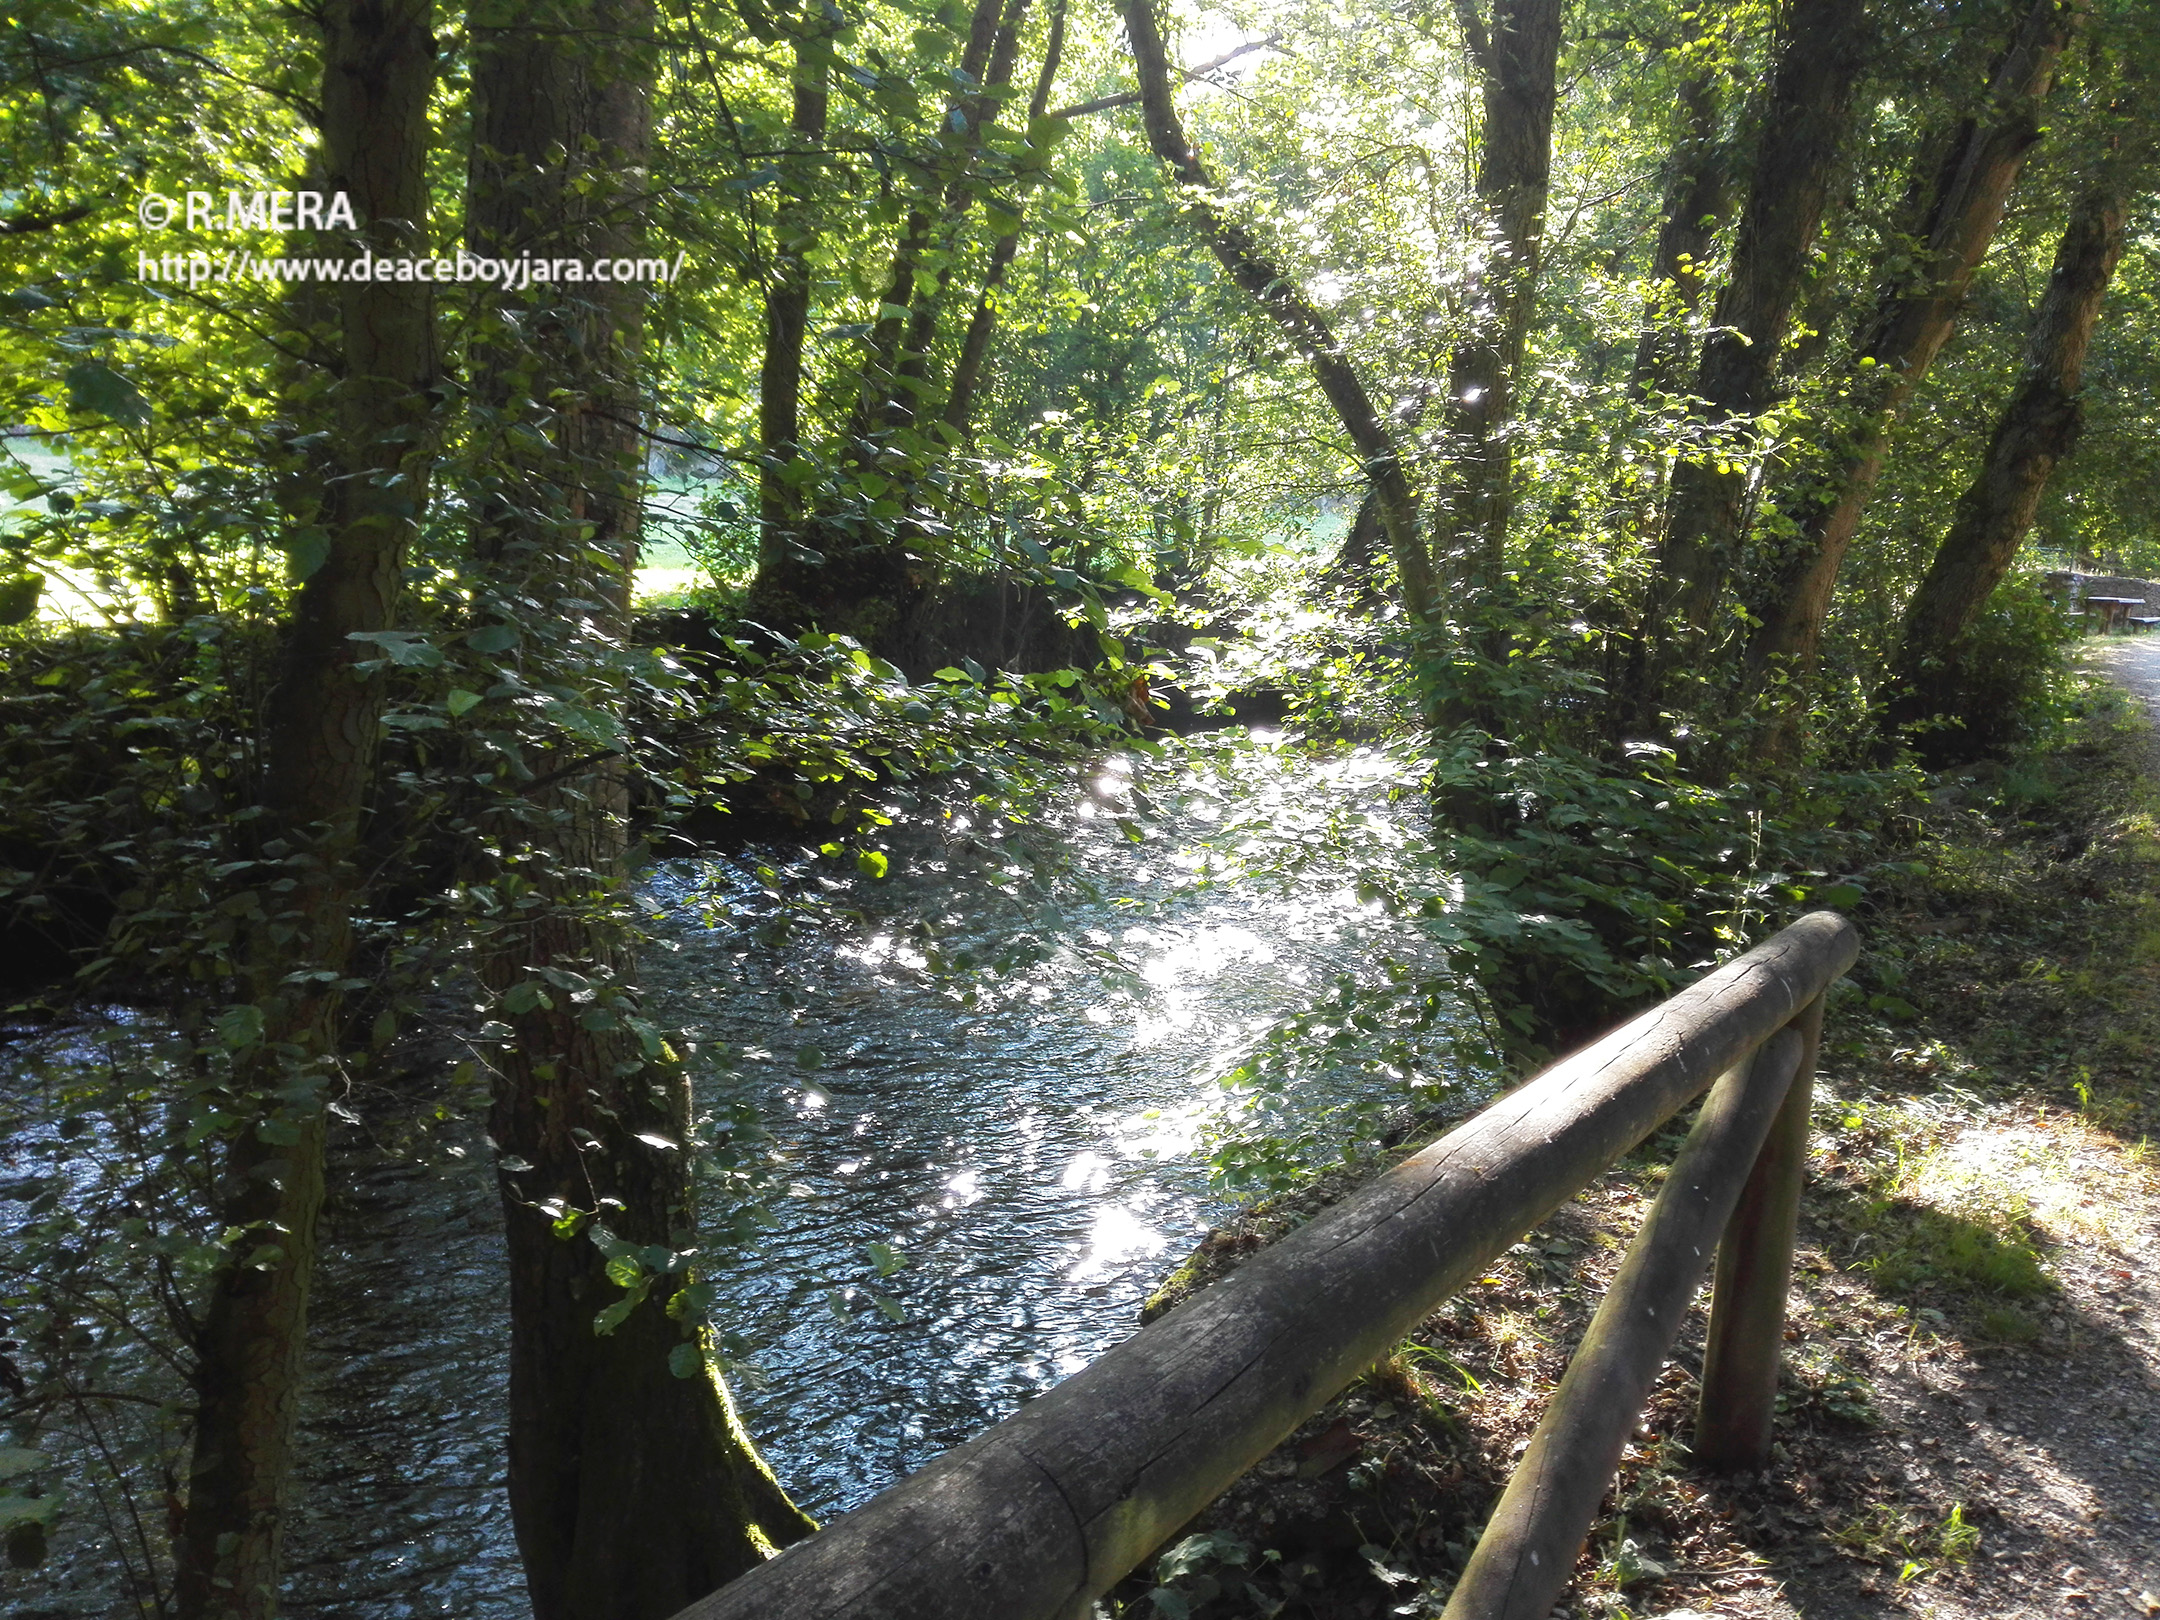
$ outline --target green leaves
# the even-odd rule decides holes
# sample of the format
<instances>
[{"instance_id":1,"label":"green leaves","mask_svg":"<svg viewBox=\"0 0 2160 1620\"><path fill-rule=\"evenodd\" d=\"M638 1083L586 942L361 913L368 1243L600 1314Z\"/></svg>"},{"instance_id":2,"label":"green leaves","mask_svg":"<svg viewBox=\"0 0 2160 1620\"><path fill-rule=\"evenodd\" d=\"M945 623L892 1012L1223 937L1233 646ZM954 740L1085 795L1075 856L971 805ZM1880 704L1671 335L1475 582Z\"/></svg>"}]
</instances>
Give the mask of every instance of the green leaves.
<instances>
[{"instance_id":1,"label":"green leaves","mask_svg":"<svg viewBox=\"0 0 2160 1620\"><path fill-rule=\"evenodd\" d=\"M283 537L283 546L287 556L289 575L295 581L305 580L317 572L330 555L332 541L327 531L318 526L308 525L291 530Z\"/></svg>"},{"instance_id":2,"label":"green leaves","mask_svg":"<svg viewBox=\"0 0 2160 1620\"><path fill-rule=\"evenodd\" d=\"M45 581L40 575L30 573L0 581L0 625L11 625L26 622L36 613Z\"/></svg>"},{"instance_id":3,"label":"green leaves","mask_svg":"<svg viewBox=\"0 0 2160 1620\"><path fill-rule=\"evenodd\" d=\"M139 425L148 421L151 413L149 403L132 382L103 363L85 359L68 368L64 376L71 411L101 416L129 425Z\"/></svg>"},{"instance_id":4,"label":"green leaves","mask_svg":"<svg viewBox=\"0 0 2160 1620\"><path fill-rule=\"evenodd\" d=\"M0 1447L0 1481L10 1480L48 1465L49 1459L37 1451L15 1446Z\"/></svg>"},{"instance_id":5,"label":"green leaves","mask_svg":"<svg viewBox=\"0 0 2160 1620\"><path fill-rule=\"evenodd\" d=\"M264 1009L254 1004L238 1004L228 1008L218 1016L215 1025L219 1040L229 1049L238 1050L253 1046L262 1040L265 1029Z\"/></svg>"},{"instance_id":6,"label":"green leaves","mask_svg":"<svg viewBox=\"0 0 2160 1620\"><path fill-rule=\"evenodd\" d=\"M521 1016L539 1010L551 1010L555 1003L538 980L525 980L513 986L501 996L499 1004L503 1010L515 1016Z\"/></svg>"},{"instance_id":7,"label":"green leaves","mask_svg":"<svg viewBox=\"0 0 2160 1620\"><path fill-rule=\"evenodd\" d=\"M649 1292L651 1281L649 1276L639 1275L622 1285L627 1289L624 1297L612 1303L595 1315L593 1327L597 1336L611 1335L644 1301ZM610 1279L616 1279L616 1267L612 1263L609 1268Z\"/></svg>"},{"instance_id":8,"label":"green leaves","mask_svg":"<svg viewBox=\"0 0 2160 1620\"><path fill-rule=\"evenodd\" d=\"M65 1494L55 1491L28 1492L0 1482L0 1532L8 1563L17 1568L32 1568L44 1561L47 1529L54 1521L65 1502ZM51 1458L40 1452L20 1447L0 1447L0 1481L10 1482L53 1466Z\"/></svg>"},{"instance_id":9,"label":"green leaves","mask_svg":"<svg viewBox=\"0 0 2160 1620\"><path fill-rule=\"evenodd\" d=\"M443 662L443 651L425 633L411 631L386 630L349 633L347 640L376 646L383 653L382 659L364 661L359 667L365 669L377 667L384 662L400 667L419 668L438 666Z\"/></svg>"},{"instance_id":10,"label":"green leaves","mask_svg":"<svg viewBox=\"0 0 2160 1620\"><path fill-rule=\"evenodd\" d=\"M544 712L548 720L577 739L600 748L613 749L623 746L625 735L620 719L610 711L562 699L551 699L545 705Z\"/></svg>"}]
</instances>

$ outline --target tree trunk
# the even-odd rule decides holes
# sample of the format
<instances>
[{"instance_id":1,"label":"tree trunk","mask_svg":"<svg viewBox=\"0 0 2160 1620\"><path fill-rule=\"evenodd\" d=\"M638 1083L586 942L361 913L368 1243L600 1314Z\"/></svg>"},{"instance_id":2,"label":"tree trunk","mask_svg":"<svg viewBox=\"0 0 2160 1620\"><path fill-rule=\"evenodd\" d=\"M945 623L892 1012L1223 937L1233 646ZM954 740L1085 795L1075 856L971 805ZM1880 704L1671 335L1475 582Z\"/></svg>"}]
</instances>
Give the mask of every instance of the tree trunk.
<instances>
[{"instance_id":1,"label":"tree trunk","mask_svg":"<svg viewBox=\"0 0 2160 1620\"><path fill-rule=\"evenodd\" d=\"M940 122L940 151L953 166L943 189L928 181L907 217L896 245L875 322L865 342L865 356L847 437L851 449L869 439L896 409L911 415L913 403L902 383L901 369L922 304L916 283L921 262L949 208L966 206L973 193L968 170L979 148L986 117L995 104L979 93L954 100ZM957 82L982 86L995 58L1001 55L1009 77L1011 55L998 47L1013 34L1002 26L1007 0L975 0L968 35L962 54ZM1014 8L1023 8L1027 0L1010 0Z\"/></svg>"},{"instance_id":2,"label":"tree trunk","mask_svg":"<svg viewBox=\"0 0 2160 1620\"><path fill-rule=\"evenodd\" d=\"M1498 596L1506 574L1505 542L1512 505L1512 434L1516 386L1534 305L1550 179L1551 143L1562 10L1561 0L1494 0L1489 32L1470 0L1456 0L1468 47L1482 80L1483 112L1476 190L1486 236L1486 258L1470 293L1474 308L1469 334L1452 355L1445 411L1446 452L1439 486L1434 542L1443 567L1488 619L1483 636L1487 658L1505 659L1511 618Z\"/></svg>"},{"instance_id":3,"label":"tree trunk","mask_svg":"<svg viewBox=\"0 0 2160 1620\"><path fill-rule=\"evenodd\" d=\"M2028 346L2023 375L1998 420L1980 469L1956 506L1952 524L1904 615L1900 645L1891 667L1887 724L1893 731L1955 708L1963 685L1959 643L2011 566L2056 464L2071 451L2082 423L2080 393L2086 352L2126 239L2126 195L2120 183L2101 183L2079 197L2057 252Z\"/></svg>"},{"instance_id":4,"label":"tree trunk","mask_svg":"<svg viewBox=\"0 0 2160 1620\"><path fill-rule=\"evenodd\" d=\"M1730 269L1696 373L1698 420L1705 431L1752 433L1753 421L1773 403L1777 364L1817 239L1867 44L1865 0L1798 0L1785 17ZM1617 734L1653 729L1673 672L1699 656L1739 542L1748 475L1741 466L1753 452L1727 444L1721 451L1681 458L1672 471L1664 530L1640 614L1626 677L1614 707Z\"/></svg>"},{"instance_id":5,"label":"tree trunk","mask_svg":"<svg viewBox=\"0 0 2160 1620\"><path fill-rule=\"evenodd\" d=\"M935 274L932 288L926 296L918 281L912 296L912 312L896 366L893 394L887 408L888 419L897 427L918 420L931 392L927 385L930 355L951 278L951 260L957 253L960 228L972 208L983 177L973 171L1004 93L1009 87L1030 0L1006 0L994 34L983 92L954 109L965 125L961 149L964 164L946 188L935 244L948 256Z\"/></svg>"},{"instance_id":6,"label":"tree trunk","mask_svg":"<svg viewBox=\"0 0 2160 1620\"><path fill-rule=\"evenodd\" d=\"M1435 595L1431 557L1419 529L1415 502L1398 448L1326 320L1241 226L1227 217L1216 204L1217 185L1185 136L1172 94L1167 52L1149 0L1121 0L1139 87L1143 120L1152 150L1188 194L1187 211L1218 261L1311 365L1322 390L1360 458L1375 496L1407 611L1415 626L1432 623Z\"/></svg>"},{"instance_id":7,"label":"tree trunk","mask_svg":"<svg viewBox=\"0 0 2160 1620\"><path fill-rule=\"evenodd\" d=\"M939 247L950 249L981 183L976 170L986 134L1017 56L1028 0L976 0L957 75L974 90L948 105L937 147L945 179L926 178L898 235L876 319L866 337L855 396L838 449L845 467L895 484L893 517L864 517L800 502L792 526L766 530L750 604L751 615L774 628L793 631L814 623L896 656L925 587L925 571L909 548L924 535L907 517L927 442L905 442L932 392L927 373L950 269L924 272L924 259ZM800 333L771 330L767 339L792 340L796 377L800 375Z\"/></svg>"},{"instance_id":8,"label":"tree trunk","mask_svg":"<svg viewBox=\"0 0 2160 1620\"><path fill-rule=\"evenodd\" d=\"M497 1144L511 1274L510 1495L535 1620L662 1620L812 1528L775 1483L734 1416L693 1294L696 1233L688 1084L679 1062L638 1013L631 935L620 913L627 840L625 779L585 741L567 737L539 757L493 818L495 915L480 926L480 973L509 1032L497 1065L490 1132ZM588 713L619 712L620 694L607 654L622 638L639 535L641 288L588 284L528 316L515 345L482 354L475 388L485 406L546 435L544 454L505 436L501 488L477 540L492 601L542 604L522 621L527 679L574 692ZM468 212L477 249L497 254L530 231L584 257L641 256L636 198L643 184L655 56L650 0L579 0L550 14L493 9L475 26L475 152Z\"/></svg>"},{"instance_id":9,"label":"tree trunk","mask_svg":"<svg viewBox=\"0 0 2160 1620\"><path fill-rule=\"evenodd\" d=\"M1924 244L1917 280L1889 272L1878 310L1857 349L1863 368L1856 414L1826 494L1792 514L1799 538L1788 553L1749 584L1754 631L1745 654L1750 688L1759 691L1782 669L1794 682L1778 723L1765 740L1766 758L1789 761L1797 747L1821 633L1839 568L1885 462L1892 423L1920 384L1955 324L1959 307L1993 236L2027 153L2040 137L2042 109L2062 53L2085 17L2083 0L2036 0L1989 83L1985 114L1962 127L1936 183L1920 236Z\"/></svg>"},{"instance_id":10,"label":"tree trunk","mask_svg":"<svg viewBox=\"0 0 2160 1620\"><path fill-rule=\"evenodd\" d=\"M829 51L821 41L822 12L815 8L802 19L794 70L790 130L793 149L780 165L783 178L782 199L775 212L765 298L765 331L760 373L760 498L759 579L780 579L797 561L793 555L805 508L801 458L803 361L811 302L810 249L815 245L816 217L812 199L818 173L817 152L825 137L829 107Z\"/></svg>"},{"instance_id":11,"label":"tree trunk","mask_svg":"<svg viewBox=\"0 0 2160 1620\"><path fill-rule=\"evenodd\" d=\"M339 368L326 421L338 449L317 509L328 552L300 588L267 708L261 858L251 880L266 899L289 880L273 914L256 917L247 951L246 1003L228 1015L235 1083L226 1107L243 1121L226 1143L214 1196L222 1224L239 1234L212 1279L198 1350L198 1413L185 1511L175 1549L175 1610L182 1620L265 1620L277 1611L283 1526L324 1177L325 1102L338 1073L338 1008L352 963L352 914L362 886L353 860L383 699L381 678L354 669L377 650L351 638L394 627L404 547L425 502L434 443L436 359L430 291L425 284L365 281L339 285ZM426 250L428 103L436 76L429 0L386 0L380 4L333 3L323 8L322 182L352 199L366 247L376 254Z\"/></svg>"},{"instance_id":12,"label":"tree trunk","mask_svg":"<svg viewBox=\"0 0 2160 1620\"><path fill-rule=\"evenodd\" d=\"M1680 88L1680 126L1669 158L1665 200L1650 269L1651 297L1630 378L1630 396L1639 402L1652 392L1675 394L1684 383L1691 346L1688 326L1699 304L1707 258L1730 204L1730 159L1720 136L1721 115L1718 79L1706 74L1691 78Z\"/></svg>"},{"instance_id":13,"label":"tree trunk","mask_svg":"<svg viewBox=\"0 0 2160 1620\"><path fill-rule=\"evenodd\" d=\"M971 429L972 415L995 327L998 295L1016 255L1022 234L1017 227L998 236L953 374L942 419L963 440ZM1029 103L1030 128L1046 115L1050 97L1061 64L1067 19L1067 0L1054 0L1045 53Z\"/></svg>"}]
</instances>

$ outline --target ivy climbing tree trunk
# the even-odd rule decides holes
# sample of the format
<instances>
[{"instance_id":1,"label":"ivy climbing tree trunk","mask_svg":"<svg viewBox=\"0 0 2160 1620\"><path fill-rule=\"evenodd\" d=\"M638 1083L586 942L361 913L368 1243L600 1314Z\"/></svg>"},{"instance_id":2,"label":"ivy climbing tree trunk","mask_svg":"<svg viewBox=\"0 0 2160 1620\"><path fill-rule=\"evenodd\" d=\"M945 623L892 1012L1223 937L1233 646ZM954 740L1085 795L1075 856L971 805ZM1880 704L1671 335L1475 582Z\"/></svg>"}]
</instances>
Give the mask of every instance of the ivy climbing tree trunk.
<instances>
[{"instance_id":1,"label":"ivy climbing tree trunk","mask_svg":"<svg viewBox=\"0 0 2160 1620\"><path fill-rule=\"evenodd\" d=\"M214 1275L196 1347L198 1411L185 1507L175 1549L175 1612L184 1620L267 1620L278 1608L282 1538L325 1172L326 1105L339 1078L339 1008L353 965L353 914L363 888L353 860L384 699L382 676L359 667L382 652L362 638L395 628L404 548L426 498L439 408L431 297L425 283L341 283L330 345L336 368L326 405L300 405L331 433L335 459L302 532L320 529L319 550L296 542L295 561L314 564L297 594L266 716L259 857L245 877L252 902L240 1000L219 1021L233 1064L224 1110L238 1119L224 1142L214 1199L222 1225L234 1235ZM353 201L361 246L378 255L426 251L428 103L435 80L433 8L426 0L341 1L322 7L321 180Z\"/></svg>"},{"instance_id":2,"label":"ivy climbing tree trunk","mask_svg":"<svg viewBox=\"0 0 2160 1620\"><path fill-rule=\"evenodd\" d=\"M489 832L492 913L480 926L480 970L504 1030L489 1126L497 1144L511 1274L510 1495L535 1620L662 1620L811 1529L759 1459L730 1404L699 1298L689 1085L680 1060L639 1013L633 941L626 919L627 792L615 751L623 683L636 657L623 646L640 526L642 289L617 282L534 289L536 306L481 346L475 388L495 445L475 547L481 597L497 620L468 639L499 654L528 692L548 691L559 740L522 768L507 756ZM587 259L643 256L641 206L657 50L648 0L567 0L545 8L492 4L475 15L474 144L468 212L475 250L498 256L530 246Z\"/></svg>"},{"instance_id":3,"label":"ivy climbing tree trunk","mask_svg":"<svg viewBox=\"0 0 2160 1620\"><path fill-rule=\"evenodd\" d=\"M1691 344L1689 325L1700 301L1709 254L1729 208L1731 190L1730 155L1722 138L1721 80L1707 73L1691 77L1680 89L1677 133L1668 159L1666 193L1650 269L1651 297L1630 377L1630 395L1638 401L1651 392L1673 393L1684 385ZM1701 35L1697 23L1690 40Z\"/></svg>"},{"instance_id":4,"label":"ivy climbing tree trunk","mask_svg":"<svg viewBox=\"0 0 2160 1620\"><path fill-rule=\"evenodd\" d=\"M809 257L817 241L816 188L829 113L832 52L821 6L811 6L798 24L792 80L788 151L779 162L782 198L775 211L765 268L764 333L759 382L759 557L757 578L768 598L780 595L807 560L796 555L814 471L802 458L802 398L805 352L812 295Z\"/></svg>"},{"instance_id":5,"label":"ivy climbing tree trunk","mask_svg":"<svg viewBox=\"0 0 2160 1620\"><path fill-rule=\"evenodd\" d=\"M1766 759L1789 762L1798 746L1820 638L1838 573L1888 455L1891 425L1917 390L1949 334L2027 155L2042 133L2042 111L2061 56L2086 16L2083 0L2037 0L2023 19L1992 77L1982 113L1962 127L1939 174L1919 235L1922 245L1917 274L1900 267L1887 273L1875 314L1858 346L1860 399L1826 492L1791 514L1799 539L1748 580L1750 617L1756 626L1745 651L1749 686L1760 691L1781 672L1791 677L1790 693L1763 745Z\"/></svg>"},{"instance_id":6,"label":"ivy climbing tree trunk","mask_svg":"<svg viewBox=\"0 0 2160 1620\"><path fill-rule=\"evenodd\" d=\"M2021 379L1999 417L1980 468L1958 502L1951 525L1905 612L1888 683L1887 725L1894 730L1960 708L1965 679L1961 643L1993 591L2009 571L2052 473L2075 444L2082 422L2081 387L2086 353L2126 240L2127 202L2120 176L2110 175L2079 197L2057 251L2049 282L2037 312Z\"/></svg>"},{"instance_id":7,"label":"ivy climbing tree trunk","mask_svg":"<svg viewBox=\"0 0 2160 1620\"><path fill-rule=\"evenodd\" d=\"M1012 227L1000 233L993 246L991 256L951 379L943 420L963 441L969 432L996 325L999 297L1022 238L1017 214ZM1041 127L1062 61L1067 19L1067 0L1052 0L1048 38L1028 108L1031 137ZM1021 180L1037 179L1042 169L1020 175Z\"/></svg>"},{"instance_id":8,"label":"ivy climbing tree trunk","mask_svg":"<svg viewBox=\"0 0 2160 1620\"><path fill-rule=\"evenodd\" d=\"M936 568L920 506L924 476L963 434L974 375L957 391L932 380L955 265L963 263L970 217L990 176L1008 160L991 142L1020 52L1031 0L974 0L949 99L929 148L935 160L913 183L872 322L868 322L842 428L818 489L803 476L812 470L778 448L799 394L810 285L799 263L784 264L768 285L765 374L786 391L767 390L761 403L767 464L795 468L793 483L776 490L768 476L758 570L748 601L752 619L785 632L817 624L899 657ZM829 98L830 51L815 32L827 12L813 7L798 44L792 138L799 148L822 141ZM812 231L806 196L794 187L778 210L779 252L798 256ZM993 249L991 280L1001 279L1014 248ZM951 431L939 406L958 398L964 414ZM1061 10L1051 30L1051 74L1064 32ZM1012 179L1033 178L1023 162Z\"/></svg>"},{"instance_id":9,"label":"ivy climbing tree trunk","mask_svg":"<svg viewBox=\"0 0 2160 1620\"><path fill-rule=\"evenodd\" d=\"M1699 661L1717 604L1727 588L1741 536L1754 422L1773 403L1778 362L1809 270L1868 43L1865 0L1799 0L1785 13L1729 272L1696 371L1697 421L1715 443L1675 463L1668 490L1665 522L1636 624L1635 641L1613 709L1616 736L1656 729L1674 672Z\"/></svg>"}]
</instances>

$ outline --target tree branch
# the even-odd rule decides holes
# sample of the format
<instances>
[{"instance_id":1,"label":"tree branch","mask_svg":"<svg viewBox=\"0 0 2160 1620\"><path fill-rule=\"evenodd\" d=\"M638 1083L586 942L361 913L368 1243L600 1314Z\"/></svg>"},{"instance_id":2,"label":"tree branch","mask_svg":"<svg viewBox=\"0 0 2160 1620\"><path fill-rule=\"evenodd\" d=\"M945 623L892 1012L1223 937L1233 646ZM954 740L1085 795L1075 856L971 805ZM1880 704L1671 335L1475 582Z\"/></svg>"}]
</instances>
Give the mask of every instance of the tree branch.
<instances>
[{"instance_id":1,"label":"tree branch","mask_svg":"<svg viewBox=\"0 0 2160 1620\"><path fill-rule=\"evenodd\" d=\"M103 201L78 205L51 213L24 212L0 218L0 235L27 234L55 229L87 218L103 206Z\"/></svg>"},{"instance_id":2,"label":"tree branch","mask_svg":"<svg viewBox=\"0 0 2160 1620\"><path fill-rule=\"evenodd\" d=\"M1417 623L1430 622L1434 600L1430 555L1418 530L1415 501L1398 448L1326 319L1245 228L1225 215L1216 200L1217 188L1201 157L1187 141L1173 97L1167 52L1149 0L1121 0L1139 87L1144 126L1152 149L1189 195L1188 211L1217 260L1308 361L1321 388L1358 453L1382 510L1383 525L1398 569L1405 607Z\"/></svg>"},{"instance_id":3,"label":"tree branch","mask_svg":"<svg viewBox=\"0 0 2160 1620\"><path fill-rule=\"evenodd\" d=\"M1262 39L1245 43L1226 53L1194 68L1178 70L1188 82L1209 82L1206 77L1245 55L1264 49L1280 48L1280 34L1272 34ZM1142 100L1142 92L1132 91L1102 97L1064 107L1049 115L1059 119L1068 119L1137 104Z\"/></svg>"},{"instance_id":4,"label":"tree branch","mask_svg":"<svg viewBox=\"0 0 2160 1620\"><path fill-rule=\"evenodd\" d=\"M1454 8L1468 53L1481 76L1490 79L1494 73L1491 43L1484 21L1479 14L1474 0L1454 0Z\"/></svg>"}]
</instances>

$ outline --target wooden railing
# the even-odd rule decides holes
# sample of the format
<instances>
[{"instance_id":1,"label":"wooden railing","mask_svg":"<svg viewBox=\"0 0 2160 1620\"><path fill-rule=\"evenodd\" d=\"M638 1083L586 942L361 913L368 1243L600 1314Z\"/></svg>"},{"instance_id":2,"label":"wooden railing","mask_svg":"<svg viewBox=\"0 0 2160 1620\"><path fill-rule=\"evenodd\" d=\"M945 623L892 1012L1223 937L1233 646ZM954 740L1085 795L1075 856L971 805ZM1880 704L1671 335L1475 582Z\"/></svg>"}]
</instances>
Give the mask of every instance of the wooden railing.
<instances>
[{"instance_id":1,"label":"wooden railing","mask_svg":"<svg viewBox=\"0 0 2160 1620\"><path fill-rule=\"evenodd\" d=\"M1719 1254L1694 1454L1707 1467L1761 1466L1767 1458L1823 993L1858 957L1857 933L1834 913L1815 913L1518 1088L990 1429L758 1569L683 1611L675 1620L1081 1620L1091 1604L1471 1278L1707 1088L1711 1094L1446 1609L1449 1620L1543 1617L1551 1612L1716 1243Z\"/></svg>"}]
</instances>

